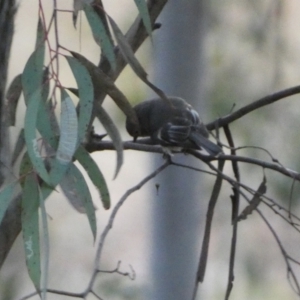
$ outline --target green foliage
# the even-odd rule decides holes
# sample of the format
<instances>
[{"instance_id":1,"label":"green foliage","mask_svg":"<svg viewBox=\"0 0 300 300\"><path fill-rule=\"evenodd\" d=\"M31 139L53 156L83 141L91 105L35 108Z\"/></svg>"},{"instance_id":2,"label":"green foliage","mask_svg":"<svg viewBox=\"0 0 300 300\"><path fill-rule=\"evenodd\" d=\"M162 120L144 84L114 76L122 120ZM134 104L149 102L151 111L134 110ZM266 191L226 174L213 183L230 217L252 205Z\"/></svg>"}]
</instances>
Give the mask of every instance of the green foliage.
<instances>
[{"instance_id":1,"label":"green foliage","mask_svg":"<svg viewBox=\"0 0 300 300\"><path fill-rule=\"evenodd\" d=\"M14 181L13 183L6 185L0 192L0 223L1 223L7 208L14 193L15 188L16 184Z\"/></svg>"},{"instance_id":2,"label":"green foliage","mask_svg":"<svg viewBox=\"0 0 300 300\"><path fill-rule=\"evenodd\" d=\"M102 172L85 148L85 144L91 136L93 119L97 117L105 128L115 147L117 154L115 176L116 177L123 163L123 143L118 129L107 112L103 109L102 104L105 94L109 95L126 116L132 120L138 126L137 118L127 98L117 87L114 82L114 76L105 73L95 65L82 56L70 51L73 56L65 56L76 82L77 88L69 88L79 100L77 108L63 85L63 78L59 78L59 62L60 56L58 52L53 55L48 38L53 22L48 26L42 17L38 22L36 37L35 49L29 58L22 73L15 77L10 86L6 96L8 107L7 123L11 126L15 126L16 110L21 96L23 92L26 106L24 126L20 131L13 153L12 161L13 165L23 153L19 170L19 180L5 185L0 192L0 222L4 216L10 202L16 193L17 189L21 187L22 199L22 228L27 267L29 275L36 289L43 295L47 288L47 277L49 261L49 243L47 217L45 201L52 192L60 185L67 198L76 210L86 214L95 241L97 228L95 209L89 189L83 174L73 163L77 160L82 166L99 193L104 209L110 209L110 197L108 187ZM105 18L109 18L118 46L126 60L141 79L164 97L162 92L147 80L147 75L138 61L121 31L116 24L106 13L102 15L89 4L83 4L82 8L86 16L95 40L102 50L102 56L107 59L111 67L111 72L115 72L117 68L116 51ZM148 34L152 31L148 9L145 1L135 1ZM41 214L42 243L45 260L41 265L41 256L39 222ZM49 62L45 61L45 54L48 49L50 58ZM60 109L60 118L59 123L55 114ZM60 102L56 96L60 93ZM62 47L57 44L56 49Z\"/></svg>"},{"instance_id":3,"label":"green foliage","mask_svg":"<svg viewBox=\"0 0 300 300\"><path fill-rule=\"evenodd\" d=\"M115 58L114 49L108 34L102 21L99 17L94 10L92 6L86 4L85 6L84 4L84 11L85 13L90 26L93 33L94 38L96 42L101 48L104 54L107 58L110 63L111 66L115 71L116 67L116 63Z\"/></svg>"},{"instance_id":4,"label":"green foliage","mask_svg":"<svg viewBox=\"0 0 300 300\"><path fill-rule=\"evenodd\" d=\"M81 146L80 146L77 151L75 155L75 157L82 166L83 166L90 178L93 183L97 188L100 194L101 199L103 206L106 210L110 208L110 197L108 188L106 184L106 182L103 175L97 165L92 158L88 152Z\"/></svg>"},{"instance_id":5,"label":"green foliage","mask_svg":"<svg viewBox=\"0 0 300 300\"><path fill-rule=\"evenodd\" d=\"M142 19L145 27L150 38L152 38L152 27L150 18L148 9L147 4L145 0L134 0L136 5L138 9Z\"/></svg>"},{"instance_id":6,"label":"green foliage","mask_svg":"<svg viewBox=\"0 0 300 300\"><path fill-rule=\"evenodd\" d=\"M40 278L41 274L40 267L40 256L39 233L39 221L38 208L40 203L39 194L39 190L37 178L33 173L27 175L25 181L23 190L22 203L22 227L24 246L26 261L28 272L33 283L38 291L40 287Z\"/></svg>"}]
</instances>

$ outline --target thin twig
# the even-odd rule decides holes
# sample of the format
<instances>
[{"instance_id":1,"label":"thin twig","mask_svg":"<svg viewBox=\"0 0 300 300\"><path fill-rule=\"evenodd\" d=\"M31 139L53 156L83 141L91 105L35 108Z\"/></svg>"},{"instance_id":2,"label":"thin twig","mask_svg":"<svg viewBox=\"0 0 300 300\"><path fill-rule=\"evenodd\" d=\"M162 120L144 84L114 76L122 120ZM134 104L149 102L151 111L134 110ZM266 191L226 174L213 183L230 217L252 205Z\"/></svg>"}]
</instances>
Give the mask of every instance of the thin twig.
<instances>
[{"instance_id":1,"label":"thin twig","mask_svg":"<svg viewBox=\"0 0 300 300\"><path fill-rule=\"evenodd\" d=\"M170 165L170 161L168 159L166 162L149 175L146 177L136 185L130 189L126 191L127 192L123 195L115 206L111 213L109 220L100 237L94 263L94 271L91 278L88 286L86 290L86 293L90 291L92 288L96 278L99 268L100 261L102 252L104 245L105 240L110 230L112 229L115 218L119 210L129 196L133 193L138 190L143 186L150 180L165 169L167 167Z\"/></svg>"},{"instance_id":2,"label":"thin twig","mask_svg":"<svg viewBox=\"0 0 300 300\"><path fill-rule=\"evenodd\" d=\"M228 280L226 292L225 296L225 300L228 300L233 286L234 276L234 270L235 256L237 239L238 221L239 206L240 198L240 185L239 187L240 179L240 174L238 165L237 161L232 161L231 163L235 178L238 184L232 188L233 190L233 195L231 196L232 204L232 221L233 225L232 234L229 263ZM231 155L235 156L236 152L234 143L232 135L228 125L224 125L224 130L228 143L231 149Z\"/></svg>"},{"instance_id":3,"label":"thin twig","mask_svg":"<svg viewBox=\"0 0 300 300\"><path fill-rule=\"evenodd\" d=\"M211 231L212 219L213 219L214 209L218 199L220 192L223 178L221 174L225 163L226 162L220 159L218 164L218 168L219 172L216 179L212 192L208 207L206 218L206 222L204 235L201 250L200 258L198 266L192 299L196 299L198 287L199 282L203 282L205 274L206 267L209 248L209 244Z\"/></svg>"}]
</instances>

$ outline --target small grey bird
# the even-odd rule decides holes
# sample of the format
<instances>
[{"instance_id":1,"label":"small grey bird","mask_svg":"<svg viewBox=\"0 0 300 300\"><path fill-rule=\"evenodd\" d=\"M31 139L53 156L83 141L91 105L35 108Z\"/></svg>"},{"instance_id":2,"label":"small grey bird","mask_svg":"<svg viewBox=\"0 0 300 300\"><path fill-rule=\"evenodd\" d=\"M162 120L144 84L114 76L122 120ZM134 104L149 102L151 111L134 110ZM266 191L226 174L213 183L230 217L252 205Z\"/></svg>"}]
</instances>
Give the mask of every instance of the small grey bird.
<instances>
[{"instance_id":1,"label":"small grey bird","mask_svg":"<svg viewBox=\"0 0 300 300\"><path fill-rule=\"evenodd\" d=\"M179 147L185 149L204 149L211 155L215 156L223 152L220 147L208 139L209 134L204 124L200 119L198 114L193 107L184 100L178 97L168 97L169 103L165 100L158 98L144 101L133 107L137 115L139 121L140 129L138 133L135 125L127 118L126 123L126 128L129 134L134 137L134 141L139 137L150 137L155 144L159 144L166 147Z\"/></svg>"}]
</instances>

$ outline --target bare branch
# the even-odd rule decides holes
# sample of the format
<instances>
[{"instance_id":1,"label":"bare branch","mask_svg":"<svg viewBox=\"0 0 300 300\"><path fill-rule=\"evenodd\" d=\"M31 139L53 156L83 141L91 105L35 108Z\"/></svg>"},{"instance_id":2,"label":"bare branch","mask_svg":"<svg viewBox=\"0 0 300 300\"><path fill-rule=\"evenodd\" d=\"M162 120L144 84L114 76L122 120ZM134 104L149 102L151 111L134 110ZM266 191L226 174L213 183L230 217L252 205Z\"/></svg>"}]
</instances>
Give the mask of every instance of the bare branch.
<instances>
[{"instance_id":1,"label":"bare branch","mask_svg":"<svg viewBox=\"0 0 300 300\"><path fill-rule=\"evenodd\" d=\"M206 222L203 240L202 244L200 258L196 278L192 299L196 299L198 283L203 282L206 268L208 254L210 237L212 221L213 217L214 211L215 206L218 199L222 184L223 177L222 176L222 172L225 162L224 160L219 160L218 170L219 172L216 179L212 192L207 211L206 218Z\"/></svg>"},{"instance_id":2,"label":"bare branch","mask_svg":"<svg viewBox=\"0 0 300 300\"><path fill-rule=\"evenodd\" d=\"M219 118L215 121L206 124L208 130L212 130L230 123L237 120L242 117L251 112L257 109L280 100L300 93L300 86L295 86L275 93L264 97L247 105L232 113L224 117Z\"/></svg>"},{"instance_id":3,"label":"bare branch","mask_svg":"<svg viewBox=\"0 0 300 300\"><path fill-rule=\"evenodd\" d=\"M228 280L226 292L225 296L225 300L228 300L233 286L234 276L234 269L235 257L237 237L238 223L239 204L240 200L240 190L239 192L240 186L239 187L240 179L240 174L238 165L238 161L232 161L231 163L234 175L238 184L232 187L233 195L231 195L232 205L232 224L233 226L232 231L232 235L230 252L229 265ZM235 156L236 152L234 143L232 135L230 130L229 125L225 125L224 128L225 135L227 139L229 145L231 149L231 155Z\"/></svg>"},{"instance_id":4,"label":"bare branch","mask_svg":"<svg viewBox=\"0 0 300 300\"><path fill-rule=\"evenodd\" d=\"M91 290L96 278L97 273L98 273L101 256L104 245L105 240L110 230L112 229L115 218L119 210L129 196L133 193L138 190L143 186L150 180L165 169L166 167L170 165L170 161L168 160L162 165L149 175L146 177L139 183L130 189L126 191L127 192L123 195L115 206L111 213L109 220L100 237L100 238L94 264L94 271L89 284L86 291L87 292Z\"/></svg>"}]
</instances>

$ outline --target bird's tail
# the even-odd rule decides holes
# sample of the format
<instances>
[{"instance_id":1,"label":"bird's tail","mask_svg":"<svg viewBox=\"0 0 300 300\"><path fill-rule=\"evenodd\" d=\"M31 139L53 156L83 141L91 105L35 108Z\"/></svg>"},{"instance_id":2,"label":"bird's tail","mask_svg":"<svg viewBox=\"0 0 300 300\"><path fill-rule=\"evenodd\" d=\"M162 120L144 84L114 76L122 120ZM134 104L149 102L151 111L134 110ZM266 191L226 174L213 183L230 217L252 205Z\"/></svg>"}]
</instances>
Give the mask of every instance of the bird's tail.
<instances>
[{"instance_id":1,"label":"bird's tail","mask_svg":"<svg viewBox=\"0 0 300 300\"><path fill-rule=\"evenodd\" d=\"M209 154L213 156L217 156L218 154L223 153L222 149L217 145L209 140L205 137L197 132L191 132L189 138L195 143L196 143L199 148L202 148L206 150Z\"/></svg>"}]
</instances>

